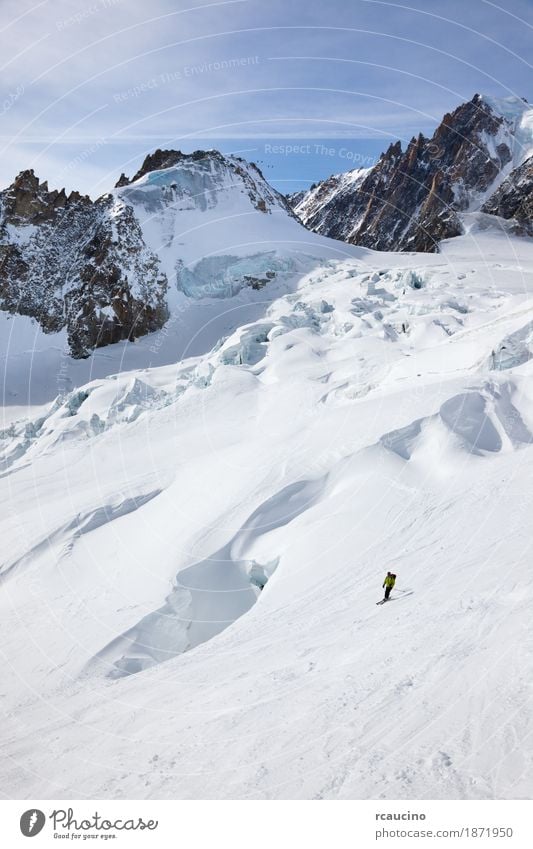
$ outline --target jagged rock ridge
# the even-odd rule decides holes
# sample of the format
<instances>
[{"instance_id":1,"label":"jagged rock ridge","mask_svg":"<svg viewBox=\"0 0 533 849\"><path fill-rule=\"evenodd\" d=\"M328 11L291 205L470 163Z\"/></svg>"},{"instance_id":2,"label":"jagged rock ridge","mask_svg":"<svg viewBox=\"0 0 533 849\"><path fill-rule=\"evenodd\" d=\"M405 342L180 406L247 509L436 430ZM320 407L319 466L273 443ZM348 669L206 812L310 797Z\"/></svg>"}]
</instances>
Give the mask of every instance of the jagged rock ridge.
<instances>
[{"instance_id":1,"label":"jagged rock ridge","mask_svg":"<svg viewBox=\"0 0 533 849\"><path fill-rule=\"evenodd\" d=\"M517 129L523 114L528 112L527 104L518 98L510 98L506 114L499 114L493 102L476 94L471 100L445 116L430 140L421 135L412 138L405 151L399 141L391 145L372 169L334 176L316 186L302 198L297 198L293 207L306 227L324 235L381 250L436 251L441 240L462 233L461 212L478 208L485 198L510 172L523 155ZM502 216L521 205L502 202L498 205ZM524 182L513 179L515 197L518 186L528 188ZM488 212L490 204L487 200L484 209Z\"/></svg>"}]
</instances>

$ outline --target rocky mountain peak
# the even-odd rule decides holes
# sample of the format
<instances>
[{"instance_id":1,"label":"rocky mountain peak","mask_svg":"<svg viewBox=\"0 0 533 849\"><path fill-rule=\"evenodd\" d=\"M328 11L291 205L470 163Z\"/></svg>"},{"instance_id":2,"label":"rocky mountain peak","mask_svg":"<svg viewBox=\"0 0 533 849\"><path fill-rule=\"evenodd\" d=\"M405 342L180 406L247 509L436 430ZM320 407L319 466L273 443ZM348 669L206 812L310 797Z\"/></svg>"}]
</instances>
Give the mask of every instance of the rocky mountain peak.
<instances>
[{"instance_id":1,"label":"rocky mountain peak","mask_svg":"<svg viewBox=\"0 0 533 849\"><path fill-rule=\"evenodd\" d=\"M5 223L20 224L35 224L52 218L58 209L64 209L67 205L80 203L91 204L91 200L87 196L83 196L76 192L71 192L67 198L65 189L49 191L47 180L41 183L32 169L21 171L12 184L3 194L3 214Z\"/></svg>"},{"instance_id":2,"label":"rocky mountain peak","mask_svg":"<svg viewBox=\"0 0 533 849\"><path fill-rule=\"evenodd\" d=\"M255 250L253 262L233 255L194 264L186 254L187 244L182 235L188 230L191 215L200 215L199 221L209 224L210 211L218 207L212 230L223 245L235 235L224 230L224 214L234 217L283 212L295 218L284 198L266 183L258 168L237 157L210 150L185 154L178 150L157 150L148 156L132 179L122 174L115 189L94 201L73 191L67 196L64 189L50 191L47 182L41 182L31 169L21 172L8 189L0 193L0 309L33 317L47 333L65 330L71 355L79 358L88 356L94 348L135 338L162 328L169 316L167 296L170 281L183 290L212 292L220 281L223 291L237 291L241 286L265 286L283 266L270 254ZM263 246L266 229L256 219L253 225L256 242ZM201 246L193 250L194 259L201 250Z\"/></svg>"},{"instance_id":3,"label":"rocky mountain peak","mask_svg":"<svg viewBox=\"0 0 533 849\"><path fill-rule=\"evenodd\" d=\"M169 210L191 211L195 209L205 210L216 206L220 203L227 204L230 196L245 193L256 210L265 213L270 213L275 209L281 209L294 218L294 213L286 199L268 184L257 166L237 156L223 154L215 150L197 150L187 155L180 151L159 149L146 157L141 167L130 180L123 173L115 187L122 198L146 209L150 208L152 215L156 210L166 216Z\"/></svg>"},{"instance_id":4,"label":"rocky mountain peak","mask_svg":"<svg viewBox=\"0 0 533 849\"><path fill-rule=\"evenodd\" d=\"M381 156L379 161L384 164L393 164L401 157L403 153L402 148L402 144L400 140L396 141L398 142L391 143L385 152Z\"/></svg>"},{"instance_id":5,"label":"rocky mountain peak","mask_svg":"<svg viewBox=\"0 0 533 849\"><path fill-rule=\"evenodd\" d=\"M159 149L146 156L139 170L130 179L123 173L114 188L119 188L134 183L142 177L151 172L163 170L174 167L175 165L189 162L193 163L208 158L216 159L223 162L223 157L218 151L212 150L197 150L190 154L185 154L178 150L166 150Z\"/></svg>"},{"instance_id":6,"label":"rocky mountain peak","mask_svg":"<svg viewBox=\"0 0 533 849\"><path fill-rule=\"evenodd\" d=\"M436 251L440 240L460 234L463 230L459 213L479 208L492 188L496 189L512 170L519 132L522 148L529 143L533 148L533 133L519 129L528 104L514 97L500 102L476 94L472 99L444 116L430 139L421 134L413 137L404 152L400 140L392 144L362 180L353 180L351 187L345 175L338 175L321 184L327 188L327 202L323 202L324 193L317 187L296 201L295 210L306 226L324 235L382 250L405 250Z\"/></svg>"}]
</instances>

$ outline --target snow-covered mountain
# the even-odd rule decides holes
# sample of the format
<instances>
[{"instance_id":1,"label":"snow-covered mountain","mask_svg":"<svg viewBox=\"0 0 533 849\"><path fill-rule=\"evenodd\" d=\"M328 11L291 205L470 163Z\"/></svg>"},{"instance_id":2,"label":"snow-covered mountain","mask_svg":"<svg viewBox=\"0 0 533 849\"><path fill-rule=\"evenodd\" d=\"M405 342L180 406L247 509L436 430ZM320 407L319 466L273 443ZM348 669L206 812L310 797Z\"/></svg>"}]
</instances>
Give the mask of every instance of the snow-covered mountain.
<instances>
[{"instance_id":1,"label":"snow-covered mountain","mask_svg":"<svg viewBox=\"0 0 533 849\"><path fill-rule=\"evenodd\" d=\"M392 143L373 168L333 176L304 194L289 198L303 223L310 229L333 238L382 250L401 250L436 251L441 240L464 232L461 214L479 210L511 220L516 233L533 234L530 205L531 185L531 161L528 167L523 164L533 153L533 108L524 100L514 97L498 100L476 94L473 99L447 114L431 138L413 137L404 152L400 142Z\"/></svg>"},{"instance_id":2,"label":"snow-covered mountain","mask_svg":"<svg viewBox=\"0 0 533 849\"><path fill-rule=\"evenodd\" d=\"M0 194L0 307L9 313L26 315L36 320L45 333L58 333L65 327L70 351L74 357L86 357L91 349L155 330L163 325L169 316L166 304L167 280L160 272L158 256L147 248L138 222L127 205L120 202L119 196L107 195L95 202L76 193L66 196L64 192L52 191L29 170L21 173L10 187Z\"/></svg>"},{"instance_id":3,"label":"snow-covered mountain","mask_svg":"<svg viewBox=\"0 0 533 849\"><path fill-rule=\"evenodd\" d=\"M211 327L212 348L148 369L150 336L129 347L141 358L139 368L120 370L123 342L102 350L118 373L96 376L3 430L1 593L3 671L0 782L4 795L19 798L530 798L533 759L530 703L533 660L530 634L531 484L533 469L533 248L530 240L471 228L469 235L446 241L441 254L376 253L358 248L294 271L226 335L216 321ZM167 226L167 272L172 266L172 218L150 173L119 189L124 202L147 212L141 223L149 251L148 221ZM399 575L391 603L376 607L387 568ZM244 306L243 293L262 294L248 287L220 304Z\"/></svg>"},{"instance_id":4,"label":"snow-covered mountain","mask_svg":"<svg viewBox=\"0 0 533 849\"><path fill-rule=\"evenodd\" d=\"M0 609L3 665L0 787L7 798L530 798L533 757L530 702L533 652L528 633L531 605L530 485L533 469L533 242L514 235L528 226L530 161L524 158L528 111L513 102L499 118L486 100L466 109L486 147L459 171L461 140L456 137L457 197L469 199L460 215L464 235L441 242L441 253L378 252L307 231L252 164L213 152L155 151L131 179L123 175L113 191L97 201L53 191L27 171L1 196L3 426L0 432L0 534ZM402 185L393 154L369 173L350 174L316 190L324 223L341 183L346 205L390 166L390 189ZM387 569L399 576L390 604L376 606ZM412 173L420 174L426 142L413 154ZM457 131L442 125L448 158ZM452 185L450 164L440 185ZM436 211L444 234L448 220Z\"/></svg>"},{"instance_id":5,"label":"snow-covered mountain","mask_svg":"<svg viewBox=\"0 0 533 849\"><path fill-rule=\"evenodd\" d=\"M149 156L131 180L123 174L113 191L94 201L75 192L51 191L30 170L22 172L9 188L0 193L0 310L10 315L24 315L36 321L43 332L54 336L45 347L66 348L74 358L87 358L93 350L124 340L134 340L170 325L196 301L233 297L244 289L273 291L273 281L285 281L292 272L300 272L306 259L335 255L340 249L305 233L286 199L269 186L256 166L234 156L224 156L216 151L197 151L192 154L159 150ZM461 213L477 211L509 219L516 232L531 234L531 153L533 149L533 109L517 98L499 102L477 96L446 117L431 139L414 138L404 153L399 142L389 148L375 167L335 176L294 200L296 213L307 228L331 238L382 250L435 250L440 240L464 231Z\"/></svg>"},{"instance_id":6,"label":"snow-covered mountain","mask_svg":"<svg viewBox=\"0 0 533 849\"><path fill-rule=\"evenodd\" d=\"M301 191L288 196L288 201L302 222L315 232L325 232L331 230L330 237L346 241L350 231L350 222L358 216L360 200L358 193L359 188L372 169L364 168L333 175L328 179L313 185L307 192ZM343 216L332 214L335 208L342 208L344 212Z\"/></svg>"},{"instance_id":7,"label":"snow-covered mountain","mask_svg":"<svg viewBox=\"0 0 533 849\"><path fill-rule=\"evenodd\" d=\"M93 349L125 339L131 340L164 327L185 295L194 299L235 295L243 287L261 288L295 268L306 243L316 244L297 222L284 198L268 185L257 168L239 158L212 151L198 151L190 155L159 150L147 157L140 171L129 181L123 174L115 189L94 202L76 193L53 192L30 171L22 172L8 189L0 193L0 308L11 314L25 315L35 319L46 334L64 333L72 357L87 357Z\"/></svg>"}]
</instances>

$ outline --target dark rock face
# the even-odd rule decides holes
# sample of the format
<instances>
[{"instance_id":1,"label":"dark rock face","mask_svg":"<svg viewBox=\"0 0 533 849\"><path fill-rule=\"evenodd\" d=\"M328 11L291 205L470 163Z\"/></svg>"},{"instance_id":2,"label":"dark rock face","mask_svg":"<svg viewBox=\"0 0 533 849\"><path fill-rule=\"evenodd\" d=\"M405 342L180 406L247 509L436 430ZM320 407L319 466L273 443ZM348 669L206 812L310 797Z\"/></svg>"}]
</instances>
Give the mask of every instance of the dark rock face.
<instances>
[{"instance_id":1,"label":"dark rock face","mask_svg":"<svg viewBox=\"0 0 533 849\"><path fill-rule=\"evenodd\" d=\"M115 187L118 188L132 183L151 172L168 168L173 166L182 161L187 159L188 155L184 154L180 151L158 149L153 153L148 155L145 159L141 167L131 179L127 178L125 174L122 174ZM205 151L196 151L189 156L193 161L207 155Z\"/></svg>"},{"instance_id":2,"label":"dark rock face","mask_svg":"<svg viewBox=\"0 0 533 849\"><path fill-rule=\"evenodd\" d=\"M115 234L106 217L94 227L90 238L82 248L79 269L80 284L65 294L65 312L67 320L69 345L73 356L83 357L95 347L101 347L125 339L131 340L161 328L169 317L166 303L167 279L159 270L159 259L146 248L139 225L130 207L125 206L114 220Z\"/></svg>"},{"instance_id":3,"label":"dark rock face","mask_svg":"<svg viewBox=\"0 0 533 849\"><path fill-rule=\"evenodd\" d=\"M82 198L77 192L73 192L67 197L64 190L48 192L47 182L40 184L32 169L20 173L12 185L3 194L3 215L5 223L20 224L28 223L35 224L49 220L53 217L56 210L64 209L69 204L91 201L86 197Z\"/></svg>"},{"instance_id":4,"label":"dark rock face","mask_svg":"<svg viewBox=\"0 0 533 849\"><path fill-rule=\"evenodd\" d=\"M482 207L483 212L499 216L506 219L513 219L516 223L515 231L519 234L533 236L533 157L530 157L520 166L512 171L508 177Z\"/></svg>"},{"instance_id":5,"label":"dark rock face","mask_svg":"<svg viewBox=\"0 0 533 849\"><path fill-rule=\"evenodd\" d=\"M439 240L460 234L462 230L458 213L467 209L473 196L484 194L512 158L512 129L503 117L495 113L478 94L445 117L430 140L422 135L414 136L404 152L400 142L391 145L378 162L358 183L350 188L345 175L336 176L318 186L296 205L295 210L306 227L331 237L381 250L437 251Z\"/></svg>"},{"instance_id":6,"label":"dark rock face","mask_svg":"<svg viewBox=\"0 0 533 849\"><path fill-rule=\"evenodd\" d=\"M303 201L307 194L306 190L301 190L285 195L286 199L289 205L294 209ZM316 187L313 183L312 190Z\"/></svg>"},{"instance_id":7,"label":"dark rock face","mask_svg":"<svg viewBox=\"0 0 533 849\"><path fill-rule=\"evenodd\" d=\"M356 231L358 222L362 219L365 209L359 190L368 173L369 169L356 170L345 174L334 175L326 180L314 185L307 193L298 193L290 197L293 208L304 225L314 231L342 241L350 241L351 234Z\"/></svg>"},{"instance_id":8,"label":"dark rock face","mask_svg":"<svg viewBox=\"0 0 533 849\"><path fill-rule=\"evenodd\" d=\"M159 271L159 259L149 252L142 238L142 234L130 208L119 204L109 195L95 202L74 192L67 197L64 191L49 192L46 183L41 183L31 170L20 174L9 188L0 194L0 309L29 316L37 320L45 332L57 332L66 326L70 352L75 357L86 357L94 348L124 339L131 339L161 327L167 319L166 297L167 280Z\"/></svg>"}]
</instances>

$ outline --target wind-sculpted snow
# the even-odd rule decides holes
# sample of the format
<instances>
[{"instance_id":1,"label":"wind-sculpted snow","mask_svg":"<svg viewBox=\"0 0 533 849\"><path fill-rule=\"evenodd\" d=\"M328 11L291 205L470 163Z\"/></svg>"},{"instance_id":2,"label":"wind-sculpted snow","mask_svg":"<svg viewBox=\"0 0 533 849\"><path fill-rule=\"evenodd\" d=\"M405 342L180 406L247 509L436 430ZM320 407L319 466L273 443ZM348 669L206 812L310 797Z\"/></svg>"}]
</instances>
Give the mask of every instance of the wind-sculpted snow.
<instances>
[{"instance_id":1,"label":"wind-sculpted snow","mask_svg":"<svg viewBox=\"0 0 533 849\"><path fill-rule=\"evenodd\" d=\"M488 383L481 392L474 389L466 393L459 394L450 398L442 404L437 414L426 419L416 421L404 427L386 434L380 440L384 447L394 452L404 459L409 460L419 452L423 442L436 444L440 439L456 438L458 446L468 454L485 456L489 453L502 451L504 437L510 448L515 448L533 443L533 436L510 399L518 388L511 382L497 387ZM448 435L442 430L442 423L448 431Z\"/></svg>"},{"instance_id":2,"label":"wind-sculpted snow","mask_svg":"<svg viewBox=\"0 0 533 849\"><path fill-rule=\"evenodd\" d=\"M247 553L262 536L288 524L314 504L322 492L325 482L319 479L299 482L287 486L256 509L230 541L206 560L192 565L177 574L175 586L162 607L144 617L139 623L100 652L97 659L112 667L108 673L111 677L132 674L167 660L213 638L247 612L258 601L260 593L273 574L279 561L279 556L264 565L247 558ZM96 668L93 660L89 668Z\"/></svg>"},{"instance_id":3,"label":"wind-sculpted snow","mask_svg":"<svg viewBox=\"0 0 533 849\"><path fill-rule=\"evenodd\" d=\"M490 354L489 364L492 369L497 370L506 370L514 367L519 366L528 361L533 357L533 321L530 321L523 327L504 338Z\"/></svg>"},{"instance_id":4,"label":"wind-sculpted snow","mask_svg":"<svg viewBox=\"0 0 533 849\"><path fill-rule=\"evenodd\" d=\"M157 333L133 345L135 368L119 371L123 348L107 348L108 368L7 422L0 439L5 461L0 481L2 553L3 754L0 782L6 796L108 798L526 798L531 797L532 721L529 704L533 657L527 638L532 602L530 581L533 454L533 362L528 353L533 315L532 244L526 240L479 232L444 243L441 255L344 254L302 261L286 286L278 278L262 290L242 289L232 302L240 321L196 300L190 345L203 322L210 326L193 356L170 357L177 336L164 337L165 357L157 363ZM376 606L387 569L399 575L391 603Z\"/></svg>"},{"instance_id":5,"label":"wind-sculpted snow","mask_svg":"<svg viewBox=\"0 0 533 849\"><path fill-rule=\"evenodd\" d=\"M502 442L497 429L486 412L486 401L479 392L470 392L451 398L442 405L440 411L440 416L451 432L457 435L462 443L469 452L477 454L484 452L496 452L501 450Z\"/></svg>"},{"instance_id":6,"label":"wind-sculpted snow","mask_svg":"<svg viewBox=\"0 0 533 849\"><path fill-rule=\"evenodd\" d=\"M13 572L29 564L43 551L51 548L55 545L63 543L63 555L70 552L76 540L80 537L118 518L138 510L145 504L160 494L160 489L155 491L124 498L116 503L111 503L103 505L79 514L58 527L37 543L22 557L10 563L5 564L0 567L0 580L4 579Z\"/></svg>"}]
</instances>

